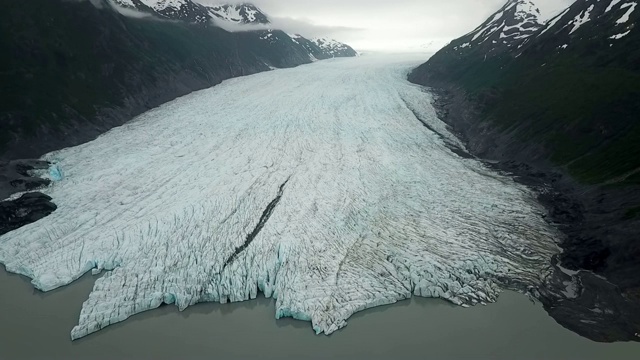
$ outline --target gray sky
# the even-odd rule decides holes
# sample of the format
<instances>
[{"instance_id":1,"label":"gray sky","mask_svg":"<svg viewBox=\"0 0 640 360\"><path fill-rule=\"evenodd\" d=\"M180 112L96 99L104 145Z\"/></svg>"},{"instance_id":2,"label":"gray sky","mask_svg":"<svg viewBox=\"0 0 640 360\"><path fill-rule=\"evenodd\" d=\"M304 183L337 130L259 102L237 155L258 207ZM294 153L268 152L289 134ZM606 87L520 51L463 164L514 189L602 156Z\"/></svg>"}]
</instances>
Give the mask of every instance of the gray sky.
<instances>
[{"instance_id":1,"label":"gray sky","mask_svg":"<svg viewBox=\"0 0 640 360\"><path fill-rule=\"evenodd\" d=\"M328 36L347 43L359 50L394 51L435 51L451 40L471 31L503 5L507 0L396 0L392 1L366 0L248 0L258 6L272 18L275 26L289 32L296 32L306 36ZM537 4L544 16L551 14L565 8L575 0L532 0ZM224 0L197 0L203 3L213 4L224 2Z\"/></svg>"}]
</instances>

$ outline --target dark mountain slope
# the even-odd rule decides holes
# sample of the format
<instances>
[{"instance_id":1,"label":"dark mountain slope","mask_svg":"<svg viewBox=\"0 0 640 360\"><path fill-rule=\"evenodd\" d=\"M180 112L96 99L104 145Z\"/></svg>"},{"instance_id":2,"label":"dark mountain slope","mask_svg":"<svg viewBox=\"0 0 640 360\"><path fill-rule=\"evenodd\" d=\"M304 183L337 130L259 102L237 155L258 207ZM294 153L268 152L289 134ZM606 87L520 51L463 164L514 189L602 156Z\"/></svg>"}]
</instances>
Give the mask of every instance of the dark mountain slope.
<instances>
[{"instance_id":1,"label":"dark mountain slope","mask_svg":"<svg viewBox=\"0 0 640 360\"><path fill-rule=\"evenodd\" d=\"M565 268L580 272L569 277L560 270L541 297L548 311L563 325L593 339L604 341L638 339L635 335L640 327L640 205L640 61L640 12L631 1L580 0L539 29L509 46L491 47L486 43L462 47L474 33L454 41L412 72L410 81L444 91L440 101L446 120L467 141L469 150L480 157L498 161L497 167L517 174L524 183L545 189L540 198L549 208L551 218L566 234L560 259ZM569 279L578 285L579 297L567 299L560 289ZM527 5L527 1L511 0L505 7L514 4Z\"/></svg>"},{"instance_id":2,"label":"dark mountain slope","mask_svg":"<svg viewBox=\"0 0 640 360\"><path fill-rule=\"evenodd\" d=\"M485 84L487 80L476 70L483 69L485 73L492 69L498 70L507 61L513 57L512 50L517 50L533 34L543 26L538 20L539 11L531 1L519 0L511 0L481 25L469 33L453 41L447 46L438 52L428 63L423 65L412 74L416 79L425 80L420 77L428 76L429 80L445 79L450 80L464 79L464 81L470 83ZM486 75L494 75L490 73Z\"/></svg>"},{"instance_id":3,"label":"dark mountain slope","mask_svg":"<svg viewBox=\"0 0 640 360\"><path fill-rule=\"evenodd\" d=\"M232 77L268 70L272 67L289 67L311 62L309 54L282 32L274 30L283 40L276 43L261 41L262 32L230 33L206 23L196 24L184 21L164 21L150 16L139 19L122 16L104 0L93 0L98 7L87 1L38 0L6 0L0 15L0 84L3 96L0 101L0 160L39 156L48 151L84 142L150 108L195 90L206 88Z\"/></svg>"},{"instance_id":4,"label":"dark mountain slope","mask_svg":"<svg viewBox=\"0 0 640 360\"><path fill-rule=\"evenodd\" d=\"M547 27L513 47L491 50L481 46L461 49L465 38L456 40L411 74L411 80L418 83L454 82L474 97L482 100L484 118L495 123L516 140L529 140L543 146L546 151L538 155L558 165L567 167L572 175L585 182L600 183L619 178L640 169L640 146L632 140L640 131L637 117L640 95L639 80L640 70L640 33L637 29L618 39L611 38L637 26L640 10L632 12L629 20L623 24L616 23L629 9L619 7L626 2L621 2L605 13L610 1L579 0L558 19L552 19L553 26ZM591 5L590 20L573 30L577 19L582 19ZM522 149L507 148L504 153L527 152ZM638 184L640 177L632 176L625 181Z\"/></svg>"}]
</instances>

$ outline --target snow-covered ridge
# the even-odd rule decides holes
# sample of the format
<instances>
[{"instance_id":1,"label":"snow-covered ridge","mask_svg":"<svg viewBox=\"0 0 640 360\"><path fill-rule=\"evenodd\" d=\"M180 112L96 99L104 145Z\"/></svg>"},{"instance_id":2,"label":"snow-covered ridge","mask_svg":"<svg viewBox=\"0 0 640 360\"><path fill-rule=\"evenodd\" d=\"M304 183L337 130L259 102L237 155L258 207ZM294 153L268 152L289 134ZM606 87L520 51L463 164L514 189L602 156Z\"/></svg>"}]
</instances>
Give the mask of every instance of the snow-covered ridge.
<instances>
[{"instance_id":1,"label":"snow-covered ridge","mask_svg":"<svg viewBox=\"0 0 640 360\"><path fill-rule=\"evenodd\" d=\"M236 31L251 30L265 32L259 35L260 39L272 45L291 45L290 41L297 47L302 47L308 54L310 60L325 59L335 57L357 56L357 52L347 45L331 39L321 38L309 40L299 35L289 35L275 34L270 19L262 10L250 3L236 4L222 4L210 6L206 6L191 0L110 0L114 5L153 14L161 18L186 21L194 23L206 24L211 23L228 31Z\"/></svg>"},{"instance_id":2,"label":"snow-covered ridge","mask_svg":"<svg viewBox=\"0 0 640 360\"><path fill-rule=\"evenodd\" d=\"M266 24L270 23L267 16L257 7L251 4L241 4L237 5L224 4L220 5L210 6L208 8L211 15L217 18L234 23L241 24Z\"/></svg>"},{"instance_id":3,"label":"snow-covered ridge","mask_svg":"<svg viewBox=\"0 0 640 360\"><path fill-rule=\"evenodd\" d=\"M474 48L482 45L486 47L487 54L505 47L515 47L522 43L522 41L532 35L543 26L539 20L540 12L533 2L526 0L509 0L502 8L476 29L464 36L454 50L458 50Z\"/></svg>"},{"instance_id":4,"label":"snow-covered ridge","mask_svg":"<svg viewBox=\"0 0 640 360\"><path fill-rule=\"evenodd\" d=\"M148 13L161 18L173 20L180 20L195 23L206 23L212 19L205 6L199 4L191 0L108 0L114 5L139 11L139 12Z\"/></svg>"},{"instance_id":5,"label":"snow-covered ridge","mask_svg":"<svg viewBox=\"0 0 640 360\"><path fill-rule=\"evenodd\" d=\"M184 5L192 1L188 0L109 0L114 3L121 6L132 8L137 8L141 4L151 9L156 11L160 11L164 10L168 8L176 9L180 9Z\"/></svg>"},{"instance_id":6,"label":"snow-covered ridge","mask_svg":"<svg viewBox=\"0 0 640 360\"><path fill-rule=\"evenodd\" d=\"M565 49L571 46L571 38L582 39L591 39L606 38L612 40L619 40L624 38L636 31L638 16L636 13L637 1L613 0L583 0L573 4L560 14L547 23L544 28L538 35L551 34L556 37L561 36L567 36Z\"/></svg>"},{"instance_id":7,"label":"snow-covered ridge","mask_svg":"<svg viewBox=\"0 0 640 360\"><path fill-rule=\"evenodd\" d=\"M339 56L344 55L345 52L353 50L345 44L329 38L323 37L317 37L310 40L327 53L333 56Z\"/></svg>"},{"instance_id":8,"label":"snow-covered ridge","mask_svg":"<svg viewBox=\"0 0 640 360\"><path fill-rule=\"evenodd\" d=\"M174 20L186 20L198 23L204 23L214 19L219 19L237 24L270 24L268 17L256 6L248 3L229 5L231 4L221 4L213 6L204 5L192 0L109 0L113 3L119 6L130 8L145 12L150 11L155 13L161 17L168 18Z\"/></svg>"},{"instance_id":9,"label":"snow-covered ridge","mask_svg":"<svg viewBox=\"0 0 640 360\"><path fill-rule=\"evenodd\" d=\"M570 8L568 8L563 11L557 15L546 22L542 30L537 36L539 36L545 33L554 27L557 23L561 21L567 12L569 12Z\"/></svg>"},{"instance_id":10,"label":"snow-covered ridge","mask_svg":"<svg viewBox=\"0 0 640 360\"><path fill-rule=\"evenodd\" d=\"M182 6L186 4L187 0L139 0L144 4L155 10L163 10L169 8L179 9ZM132 0L126 0L130 2Z\"/></svg>"},{"instance_id":11,"label":"snow-covered ridge","mask_svg":"<svg viewBox=\"0 0 640 360\"><path fill-rule=\"evenodd\" d=\"M532 43L532 39L554 37L554 47L561 51L571 47L574 40L580 41L584 40L605 39L611 40L611 47L617 40L626 39L636 31L639 16L637 12L638 1L622 0L580 0L573 3L543 24L540 20L540 12L533 1L525 0L509 0L504 6L476 29L451 43L451 51L458 56L478 52L485 57L507 53L517 57L521 55L524 47Z\"/></svg>"}]
</instances>

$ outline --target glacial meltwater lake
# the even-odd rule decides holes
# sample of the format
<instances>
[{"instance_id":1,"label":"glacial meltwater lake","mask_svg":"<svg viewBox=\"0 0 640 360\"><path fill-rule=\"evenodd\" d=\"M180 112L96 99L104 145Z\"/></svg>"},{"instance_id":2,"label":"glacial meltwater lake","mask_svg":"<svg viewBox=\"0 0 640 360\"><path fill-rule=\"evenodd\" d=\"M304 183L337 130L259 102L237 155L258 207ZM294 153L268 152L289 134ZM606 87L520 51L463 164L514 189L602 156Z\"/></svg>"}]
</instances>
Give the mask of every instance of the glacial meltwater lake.
<instances>
[{"instance_id":1,"label":"glacial meltwater lake","mask_svg":"<svg viewBox=\"0 0 640 360\"><path fill-rule=\"evenodd\" d=\"M71 342L68 331L76 324L81 305L91 291L95 278L88 274L69 286L47 293L34 290L27 278L7 273L0 265L0 359L69 359L73 358L98 359L220 359L243 358L280 359L387 359L392 358L443 359L467 358L498 359L639 359L640 343L597 343L581 337L561 327L538 305L519 293L504 292L496 303L465 308L452 305L442 300L415 297L410 300L357 313L349 319L349 325L329 336L315 335L309 323L290 319L274 319L274 302L261 296L258 300L228 304L202 303L180 312L173 305L143 313L79 340Z\"/></svg>"}]
</instances>

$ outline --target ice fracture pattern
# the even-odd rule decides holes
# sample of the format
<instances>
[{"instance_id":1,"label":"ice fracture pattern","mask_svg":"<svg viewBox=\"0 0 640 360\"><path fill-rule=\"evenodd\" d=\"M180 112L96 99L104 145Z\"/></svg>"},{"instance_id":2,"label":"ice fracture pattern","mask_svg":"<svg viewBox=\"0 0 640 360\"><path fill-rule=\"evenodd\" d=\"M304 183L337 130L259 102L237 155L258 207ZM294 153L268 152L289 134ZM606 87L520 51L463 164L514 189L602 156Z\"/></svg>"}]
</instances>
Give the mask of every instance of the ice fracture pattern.
<instances>
[{"instance_id":1,"label":"ice fracture pattern","mask_svg":"<svg viewBox=\"0 0 640 360\"><path fill-rule=\"evenodd\" d=\"M154 109L86 144L44 155L52 164L53 185L43 190L59 207L52 215L0 237L0 260L10 271L32 277L34 286L45 292L68 284L87 272L102 273L82 308L78 325L70 332L74 340L167 302L182 310L199 302L245 301L256 297L259 292L276 298L276 318L289 316L310 321L315 332L328 334L342 328L352 313L412 296L439 297L461 305L495 301L502 287L537 287L548 273L551 256L558 252L555 231L543 220L544 209L536 204L530 191L504 176L494 173L477 160L457 155L449 147L463 147L436 116L427 91L404 80L408 71L420 62L393 57L364 56L360 58L332 60L225 81L219 86L191 94Z\"/></svg>"}]
</instances>

